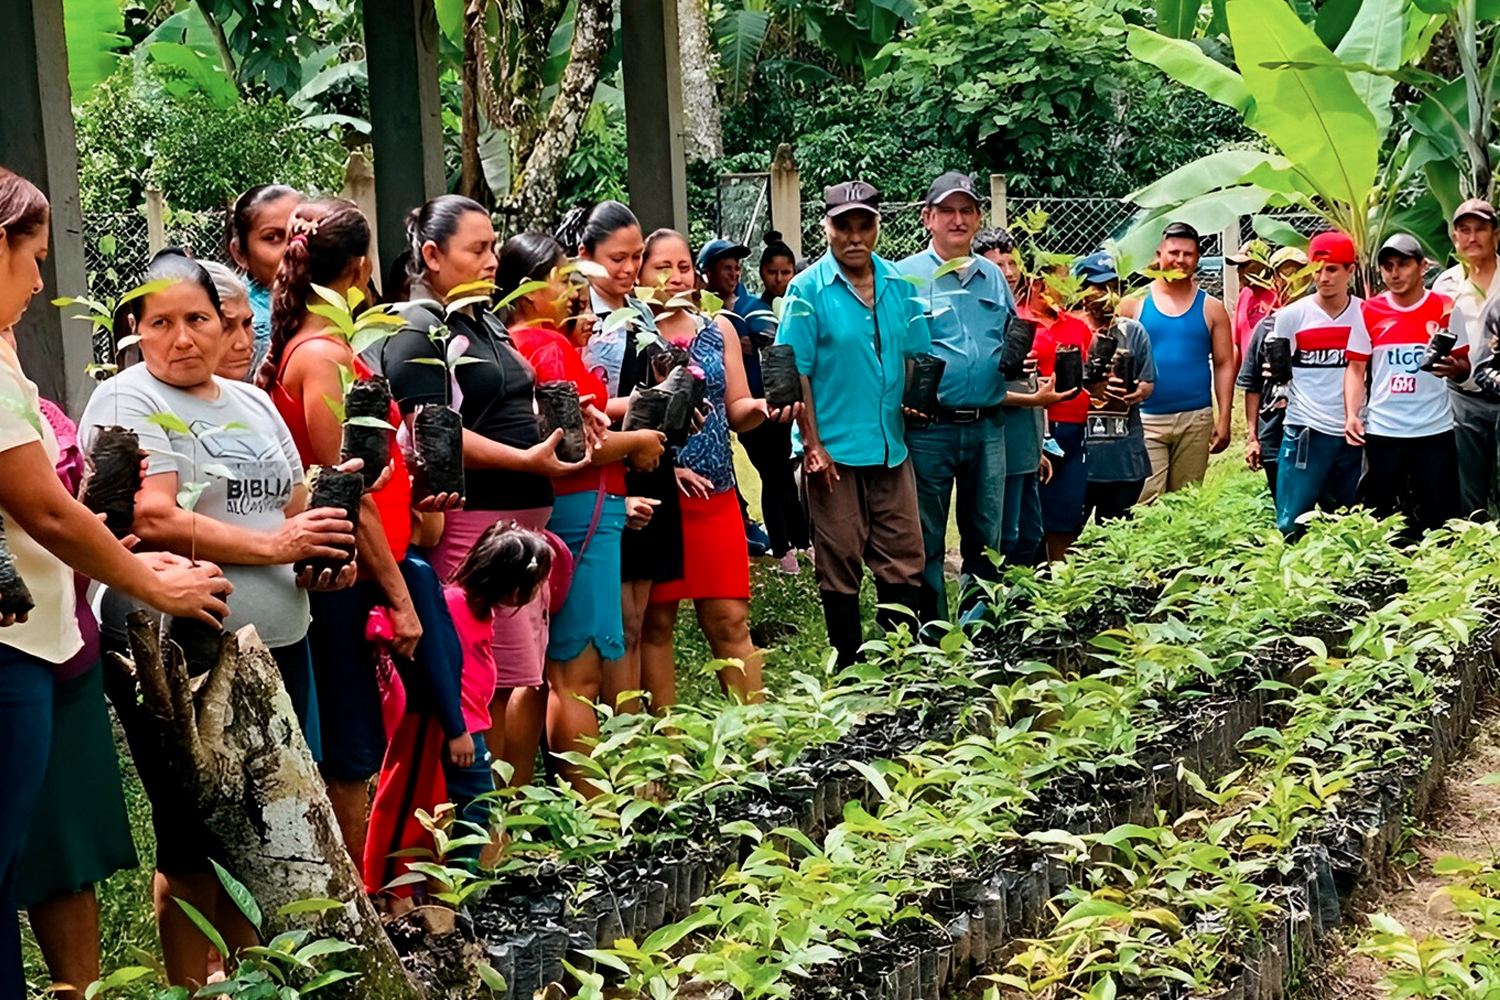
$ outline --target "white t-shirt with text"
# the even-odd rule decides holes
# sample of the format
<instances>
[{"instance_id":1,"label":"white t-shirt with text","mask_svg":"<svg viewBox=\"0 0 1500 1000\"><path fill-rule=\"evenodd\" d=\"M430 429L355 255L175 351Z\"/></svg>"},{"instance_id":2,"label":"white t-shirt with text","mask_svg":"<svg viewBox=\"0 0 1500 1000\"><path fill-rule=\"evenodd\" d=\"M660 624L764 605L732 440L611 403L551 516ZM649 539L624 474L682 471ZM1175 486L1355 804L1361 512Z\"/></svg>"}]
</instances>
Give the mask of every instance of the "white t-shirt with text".
<instances>
[{"instance_id":1,"label":"white t-shirt with text","mask_svg":"<svg viewBox=\"0 0 1500 1000\"><path fill-rule=\"evenodd\" d=\"M1351 295L1347 306L1337 317L1330 317L1315 294L1285 306L1276 316L1274 327L1266 340L1283 339L1291 341L1293 376L1289 388L1286 422L1287 426L1308 427L1318 432L1342 438L1344 433L1343 381L1347 363L1346 350L1355 331L1364 336L1360 297Z\"/></svg>"},{"instance_id":2,"label":"white t-shirt with text","mask_svg":"<svg viewBox=\"0 0 1500 1000\"><path fill-rule=\"evenodd\" d=\"M1367 433L1383 437L1416 438L1443 433L1453 428L1452 400L1442 377L1419 369L1427 345L1435 331L1449 328L1449 299L1428 291L1416 305L1401 307L1385 292L1363 303L1363 327L1349 336L1348 358L1370 362L1370 384L1365 426ZM1452 354L1461 357L1469 353L1468 343L1456 342Z\"/></svg>"}]
</instances>

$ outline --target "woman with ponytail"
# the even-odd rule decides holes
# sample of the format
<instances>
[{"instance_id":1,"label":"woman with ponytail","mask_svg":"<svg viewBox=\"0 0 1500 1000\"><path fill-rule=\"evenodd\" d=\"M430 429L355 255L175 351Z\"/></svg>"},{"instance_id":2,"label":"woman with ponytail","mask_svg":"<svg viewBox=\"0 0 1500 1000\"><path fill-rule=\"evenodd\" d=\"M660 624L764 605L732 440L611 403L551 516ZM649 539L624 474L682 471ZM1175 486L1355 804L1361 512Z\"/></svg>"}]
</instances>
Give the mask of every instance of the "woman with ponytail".
<instances>
[{"instance_id":1,"label":"woman with ponytail","mask_svg":"<svg viewBox=\"0 0 1500 1000\"><path fill-rule=\"evenodd\" d=\"M471 306L444 316L449 298L475 294L463 287L497 280L496 231L485 208L460 195L443 195L414 210L408 219L410 304L401 310L409 324L382 345L381 364L404 415L410 420L421 407L451 402L462 417L466 493L463 510L445 514L440 541L427 554L440 577L449 580L475 544L497 522L511 522L533 531L545 528L553 512L553 481L586 468L590 461L562 462L555 453L563 432L541 437L535 415L536 373L515 346L502 320L488 309ZM487 734L476 745L476 753L492 753L512 765L515 785L530 784L545 716L544 664L548 640L547 597L545 593L493 617L493 646L498 672ZM440 350L427 335L434 325L446 325L455 339L464 338L463 364L451 370L429 362L440 358Z\"/></svg>"},{"instance_id":2,"label":"woman with ponytail","mask_svg":"<svg viewBox=\"0 0 1500 1000\"><path fill-rule=\"evenodd\" d=\"M390 649L398 660L425 663L443 653L441 645L424 641L423 610L414 598L433 596L447 620L438 583L426 587L419 578L426 564L407 556L412 532L411 482L398 448L387 483L364 496L357 528L358 583L344 591L313 595L312 657L323 724L323 773L346 843L357 865L363 863L370 779L380 771L387 745L377 675L377 648L364 637L370 612L378 605L387 605L395 633ZM307 311L318 284L340 295L369 284L370 225L355 205L342 200L326 200L299 205L289 221L290 238L273 287L270 346L256 382L268 391L290 429L304 466L337 464L342 447L342 426L330 403L342 404L344 392L341 370L366 379L373 373L325 318ZM455 707L455 738L468 736Z\"/></svg>"}]
</instances>

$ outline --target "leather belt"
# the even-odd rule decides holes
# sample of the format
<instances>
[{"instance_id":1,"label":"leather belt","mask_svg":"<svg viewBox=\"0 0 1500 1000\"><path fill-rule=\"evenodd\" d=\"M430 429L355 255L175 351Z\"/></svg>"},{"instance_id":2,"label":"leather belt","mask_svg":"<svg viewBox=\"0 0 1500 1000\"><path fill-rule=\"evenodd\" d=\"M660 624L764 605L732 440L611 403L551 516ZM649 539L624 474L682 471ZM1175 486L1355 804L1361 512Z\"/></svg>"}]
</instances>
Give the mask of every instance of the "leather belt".
<instances>
[{"instance_id":1,"label":"leather belt","mask_svg":"<svg viewBox=\"0 0 1500 1000\"><path fill-rule=\"evenodd\" d=\"M965 424L973 423L990 418L999 413L1002 408L1000 404L978 408L951 408L939 406L933 420L940 423Z\"/></svg>"}]
</instances>

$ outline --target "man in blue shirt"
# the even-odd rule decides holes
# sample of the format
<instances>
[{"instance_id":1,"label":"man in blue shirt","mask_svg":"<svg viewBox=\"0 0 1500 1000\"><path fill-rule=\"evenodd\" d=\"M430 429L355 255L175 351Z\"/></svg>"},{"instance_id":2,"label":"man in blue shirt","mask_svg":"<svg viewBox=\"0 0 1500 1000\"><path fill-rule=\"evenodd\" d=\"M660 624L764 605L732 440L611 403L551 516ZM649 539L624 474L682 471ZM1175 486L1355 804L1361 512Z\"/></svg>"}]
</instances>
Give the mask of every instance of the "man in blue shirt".
<instances>
[{"instance_id":1,"label":"man in blue shirt","mask_svg":"<svg viewBox=\"0 0 1500 1000\"><path fill-rule=\"evenodd\" d=\"M947 362L938 390L938 408L927 427L908 427L906 438L915 475L925 551L920 617L925 621L950 618L944 583L947 526L955 485L963 578L998 580L998 565L986 553L1001 550L1007 469L1005 420L1006 382L999 368L1006 327L1016 310L1011 291L999 267L986 258L971 256L971 244L983 220L973 181L963 173L949 172L936 179L928 189L920 217L931 238L928 248L897 263L898 270L918 281L917 290L927 306L933 354ZM949 262L965 262L955 270Z\"/></svg>"},{"instance_id":2,"label":"man in blue shirt","mask_svg":"<svg viewBox=\"0 0 1500 1000\"><path fill-rule=\"evenodd\" d=\"M864 565L871 567L881 604L918 608L924 556L915 484L907 452L902 402L913 358L930 349L928 323L914 290L891 265L873 252L879 233L879 192L869 184L853 181L826 188L824 227L830 250L790 283L776 340L793 348L802 382L805 408L797 430L828 638L843 665L855 662L863 636L858 597ZM896 619L884 611L878 618L888 629Z\"/></svg>"}]
</instances>

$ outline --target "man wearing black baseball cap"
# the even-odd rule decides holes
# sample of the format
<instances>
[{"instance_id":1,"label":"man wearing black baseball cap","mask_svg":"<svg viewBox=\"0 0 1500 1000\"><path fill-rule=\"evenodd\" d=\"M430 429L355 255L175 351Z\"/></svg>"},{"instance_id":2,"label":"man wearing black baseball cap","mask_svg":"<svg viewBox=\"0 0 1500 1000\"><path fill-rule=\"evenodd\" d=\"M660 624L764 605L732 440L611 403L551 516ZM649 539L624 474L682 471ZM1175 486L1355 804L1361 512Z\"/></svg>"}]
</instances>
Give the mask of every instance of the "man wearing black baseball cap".
<instances>
[{"instance_id":1,"label":"man wearing black baseball cap","mask_svg":"<svg viewBox=\"0 0 1500 1000\"><path fill-rule=\"evenodd\" d=\"M1008 469L1005 403L1023 403L1020 393L1012 401L999 364L1007 327L1016 310L1010 288L998 266L986 258L972 256L972 242L983 220L974 182L965 173L946 172L931 183L924 200L920 219L930 235L929 247L897 263L898 270L916 280L928 312L933 353L946 363L938 389L938 407L925 427L909 426L905 434L915 476L925 551L922 620L948 619L944 574L950 508L956 487L962 575L969 580L998 580L998 567L985 553L1003 550L1004 506ZM949 264L964 261L956 271Z\"/></svg>"},{"instance_id":2,"label":"man wearing black baseball cap","mask_svg":"<svg viewBox=\"0 0 1500 1000\"><path fill-rule=\"evenodd\" d=\"M824 228L829 250L806 270L794 278L785 295L777 342L792 347L803 385L804 412L798 423L796 448L801 454L819 583L829 637L841 664L855 663L863 638L858 594L866 564L873 571L879 603L918 609L924 557L915 483L906 445L902 401L913 358L930 350L928 321L911 285L874 251L879 235L879 192L866 182L851 181L826 188ZM897 618L883 609L876 618L889 629Z\"/></svg>"},{"instance_id":3,"label":"man wearing black baseball cap","mask_svg":"<svg viewBox=\"0 0 1500 1000\"><path fill-rule=\"evenodd\" d=\"M1444 379L1463 381L1469 374L1468 343L1447 340L1449 300L1425 288L1423 281L1428 262L1422 244L1408 233L1392 235L1378 251L1377 260L1386 291L1361 304L1363 323L1354 327L1349 335L1343 386L1346 442L1364 449L1364 470L1358 486L1358 500L1383 518L1401 511L1408 516L1408 528L1424 533L1461 514L1452 404Z\"/></svg>"},{"instance_id":4,"label":"man wearing black baseball cap","mask_svg":"<svg viewBox=\"0 0 1500 1000\"><path fill-rule=\"evenodd\" d=\"M1500 401L1484 395L1475 376L1492 367L1493 348L1483 330L1482 317L1500 296L1495 294L1500 285L1495 280L1500 259L1500 230L1495 209L1489 202L1477 198L1464 201L1453 214L1451 236L1460 262L1439 275L1431 290L1452 301L1449 326L1457 341L1470 344L1471 377L1463 381L1450 381L1459 469L1460 503L1465 516L1484 509L1500 516L1500 496L1496 490L1497 449L1500 445Z\"/></svg>"},{"instance_id":5,"label":"man wearing black baseball cap","mask_svg":"<svg viewBox=\"0 0 1500 1000\"><path fill-rule=\"evenodd\" d=\"M1199 233L1186 222L1170 222L1163 231L1154 266L1168 274L1153 281L1143 298L1130 297L1121 302L1120 315L1139 321L1150 337L1159 376L1153 394L1140 407L1152 470L1140 497L1142 502L1202 480L1210 456L1226 449L1230 439L1236 365L1230 319L1222 303L1202 290L1194 279L1200 256Z\"/></svg>"}]
</instances>

